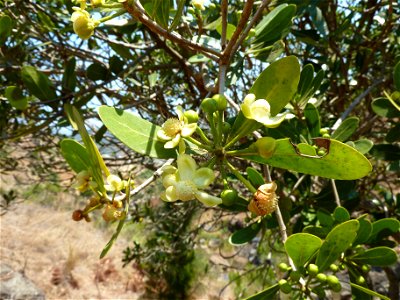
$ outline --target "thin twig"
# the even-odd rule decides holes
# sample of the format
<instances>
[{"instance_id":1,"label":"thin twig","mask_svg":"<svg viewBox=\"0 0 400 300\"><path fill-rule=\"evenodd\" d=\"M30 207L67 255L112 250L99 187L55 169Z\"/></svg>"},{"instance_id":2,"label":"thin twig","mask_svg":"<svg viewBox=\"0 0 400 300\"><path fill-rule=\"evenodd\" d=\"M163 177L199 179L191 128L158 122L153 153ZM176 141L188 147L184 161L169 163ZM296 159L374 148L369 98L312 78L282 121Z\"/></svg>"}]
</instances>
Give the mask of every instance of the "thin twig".
<instances>
[{"instance_id":1,"label":"thin twig","mask_svg":"<svg viewBox=\"0 0 400 300\"><path fill-rule=\"evenodd\" d=\"M334 195L335 201L338 207L340 207L341 206L340 199L334 179L331 179L331 182Z\"/></svg>"}]
</instances>

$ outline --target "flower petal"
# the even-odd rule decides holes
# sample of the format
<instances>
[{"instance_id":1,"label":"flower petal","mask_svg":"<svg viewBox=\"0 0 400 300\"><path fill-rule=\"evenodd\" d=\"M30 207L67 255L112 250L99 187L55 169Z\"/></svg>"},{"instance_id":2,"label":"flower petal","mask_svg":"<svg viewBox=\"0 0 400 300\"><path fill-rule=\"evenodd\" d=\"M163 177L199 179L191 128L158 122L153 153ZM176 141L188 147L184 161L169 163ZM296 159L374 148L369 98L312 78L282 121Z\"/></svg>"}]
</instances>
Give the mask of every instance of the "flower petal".
<instances>
[{"instance_id":1,"label":"flower petal","mask_svg":"<svg viewBox=\"0 0 400 300\"><path fill-rule=\"evenodd\" d=\"M218 197L213 196L205 192L201 191L197 191L195 195L198 200L207 206L215 206L222 203L222 199Z\"/></svg>"},{"instance_id":2,"label":"flower petal","mask_svg":"<svg viewBox=\"0 0 400 300\"><path fill-rule=\"evenodd\" d=\"M263 124L269 120L270 116L270 106L268 102L264 99L257 99L250 107L251 113L252 119L253 119Z\"/></svg>"},{"instance_id":3,"label":"flower petal","mask_svg":"<svg viewBox=\"0 0 400 300\"><path fill-rule=\"evenodd\" d=\"M197 168L197 165L194 159L190 156L186 154L182 154L178 156L177 161L178 170L179 176L179 180L184 181L191 181L194 179L194 175Z\"/></svg>"},{"instance_id":4,"label":"flower petal","mask_svg":"<svg viewBox=\"0 0 400 300\"><path fill-rule=\"evenodd\" d=\"M162 141L167 141L171 140L171 137L167 135L163 129L161 129L157 131L157 138Z\"/></svg>"},{"instance_id":5,"label":"flower petal","mask_svg":"<svg viewBox=\"0 0 400 300\"><path fill-rule=\"evenodd\" d=\"M173 139L165 143L164 148L169 149L175 148L179 143L181 137L180 134L177 134Z\"/></svg>"},{"instance_id":6,"label":"flower petal","mask_svg":"<svg viewBox=\"0 0 400 300\"><path fill-rule=\"evenodd\" d=\"M169 186L165 191L165 201L172 202L179 200L176 194L176 188L173 186Z\"/></svg>"},{"instance_id":7,"label":"flower petal","mask_svg":"<svg viewBox=\"0 0 400 300\"><path fill-rule=\"evenodd\" d=\"M204 167L195 171L195 172L194 176L192 180L195 184L197 188L202 189L206 187L212 183L214 181L215 177L213 170L212 170L209 168Z\"/></svg>"},{"instance_id":8,"label":"flower petal","mask_svg":"<svg viewBox=\"0 0 400 300\"><path fill-rule=\"evenodd\" d=\"M167 188L170 186L174 185L176 182L177 181L176 176L175 174L165 174L162 178L162 182L164 187Z\"/></svg>"},{"instance_id":9,"label":"flower petal","mask_svg":"<svg viewBox=\"0 0 400 300\"><path fill-rule=\"evenodd\" d=\"M263 123L266 127L270 128L274 128L279 126L281 122L285 120L286 116L286 113L282 113L284 114L279 114L273 117L270 117L268 121L264 123Z\"/></svg>"},{"instance_id":10,"label":"flower petal","mask_svg":"<svg viewBox=\"0 0 400 300\"><path fill-rule=\"evenodd\" d=\"M196 123L192 123L190 124L185 124L182 129L181 131L181 135L184 137L186 137L190 136L196 131L197 125Z\"/></svg>"}]
</instances>

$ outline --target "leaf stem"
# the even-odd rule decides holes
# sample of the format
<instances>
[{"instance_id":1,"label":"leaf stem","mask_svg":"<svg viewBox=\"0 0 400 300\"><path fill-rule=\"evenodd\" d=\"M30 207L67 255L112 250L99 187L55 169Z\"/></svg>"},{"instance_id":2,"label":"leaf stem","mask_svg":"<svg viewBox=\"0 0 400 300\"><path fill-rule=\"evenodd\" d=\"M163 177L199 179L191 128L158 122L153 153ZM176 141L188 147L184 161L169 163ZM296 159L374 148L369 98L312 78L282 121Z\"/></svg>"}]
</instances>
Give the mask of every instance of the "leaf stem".
<instances>
[{"instance_id":1,"label":"leaf stem","mask_svg":"<svg viewBox=\"0 0 400 300\"><path fill-rule=\"evenodd\" d=\"M254 193L258 190L250 183L251 182L246 179L240 173L233 165L228 162L230 161L225 160L226 164L235 176L250 190L250 192Z\"/></svg>"},{"instance_id":2,"label":"leaf stem","mask_svg":"<svg viewBox=\"0 0 400 300\"><path fill-rule=\"evenodd\" d=\"M203 131L199 126L197 126L196 131L196 132L204 142L210 145L212 145L212 143L207 137Z\"/></svg>"},{"instance_id":3,"label":"leaf stem","mask_svg":"<svg viewBox=\"0 0 400 300\"><path fill-rule=\"evenodd\" d=\"M190 142L194 144L200 148L205 149L209 151L212 151L212 148L209 146L205 145L192 137L188 136L190 137L185 137L183 138Z\"/></svg>"}]
</instances>

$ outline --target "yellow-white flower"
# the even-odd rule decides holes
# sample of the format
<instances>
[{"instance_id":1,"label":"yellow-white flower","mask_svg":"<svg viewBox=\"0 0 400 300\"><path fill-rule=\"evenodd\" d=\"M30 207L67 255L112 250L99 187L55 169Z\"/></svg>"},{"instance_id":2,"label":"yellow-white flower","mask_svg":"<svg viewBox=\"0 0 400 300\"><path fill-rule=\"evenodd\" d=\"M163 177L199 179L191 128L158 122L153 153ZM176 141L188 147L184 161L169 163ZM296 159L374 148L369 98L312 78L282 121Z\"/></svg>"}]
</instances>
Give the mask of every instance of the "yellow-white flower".
<instances>
[{"instance_id":1,"label":"yellow-white flower","mask_svg":"<svg viewBox=\"0 0 400 300\"><path fill-rule=\"evenodd\" d=\"M114 192L115 191L120 191L125 188L125 181L122 181L118 176L114 175L109 175L107 178L107 185L104 185L105 189L108 191Z\"/></svg>"},{"instance_id":2,"label":"yellow-white flower","mask_svg":"<svg viewBox=\"0 0 400 300\"><path fill-rule=\"evenodd\" d=\"M91 181L91 175L87 170L83 170L76 175L76 179L74 183L72 185L73 188L75 188L81 192L85 192L89 187L95 187L98 185L93 181Z\"/></svg>"},{"instance_id":3,"label":"yellow-white flower","mask_svg":"<svg viewBox=\"0 0 400 300\"><path fill-rule=\"evenodd\" d=\"M84 40L90 38L90 37L94 32L95 27L98 25L98 22L91 18L90 14L85 10L81 8L74 7L74 11L71 17L71 21L73 22L73 27L74 31L80 38Z\"/></svg>"},{"instance_id":4,"label":"yellow-white flower","mask_svg":"<svg viewBox=\"0 0 400 300\"><path fill-rule=\"evenodd\" d=\"M211 169L203 167L199 169L194 159L190 156L186 154L180 154L177 159L177 168L171 166L165 167L162 177L163 184L166 189L162 194L161 197L164 201L173 202L178 200L187 201L197 199L207 206L214 206L222 203L221 198L213 196L203 191L207 187L214 181L215 177L214 173Z\"/></svg>"},{"instance_id":5,"label":"yellow-white flower","mask_svg":"<svg viewBox=\"0 0 400 300\"><path fill-rule=\"evenodd\" d=\"M181 106L177 106L177 112L178 118L170 118L163 124L161 129L157 132L157 136L159 140L166 142L164 148L170 149L171 148L175 148L179 143L181 137L188 137L192 135L195 131L197 127L197 123L189 123L187 117L185 117Z\"/></svg>"},{"instance_id":6,"label":"yellow-white flower","mask_svg":"<svg viewBox=\"0 0 400 300\"><path fill-rule=\"evenodd\" d=\"M270 105L267 100L263 99L256 99L256 96L254 94L250 94L245 97L242 106L241 104L241 109L243 114L247 119L251 119L256 121L266 126L266 127L273 128L278 126L285 118L285 114L279 114L271 118Z\"/></svg>"},{"instance_id":7,"label":"yellow-white flower","mask_svg":"<svg viewBox=\"0 0 400 300\"><path fill-rule=\"evenodd\" d=\"M192 4L194 8L195 7L197 9L201 10L205 10L204 4L204 0L192 0Z\"/></svg>"}]
</instances>

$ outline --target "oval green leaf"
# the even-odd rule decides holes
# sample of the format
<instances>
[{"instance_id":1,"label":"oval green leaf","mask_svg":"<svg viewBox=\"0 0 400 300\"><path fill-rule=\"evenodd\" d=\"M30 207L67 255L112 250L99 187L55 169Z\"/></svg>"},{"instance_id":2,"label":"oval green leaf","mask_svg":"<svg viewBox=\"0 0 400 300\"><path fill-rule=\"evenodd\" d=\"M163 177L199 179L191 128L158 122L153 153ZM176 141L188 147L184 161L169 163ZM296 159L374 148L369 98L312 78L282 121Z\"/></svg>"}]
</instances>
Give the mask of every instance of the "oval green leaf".
<instances>
[{"instance_id":1,"label":"oval green leaf","mask_svg":"<svg viewBox=\"0 0 400 300\"><path fill-rule=\"evenodd\" d=\"M364 154L368 153L373 146L374 145L372 141L367 139L361 139L354 142L354 148L362 154Z\"/></svg>"},{"instance_id":2,"label":"oval green leaf","mask_svg":"<svg viewBox=\"0 0 400 300\"><path fill-rule=\"evenodd\" d=\"M103 106L99 108L99 115L104 124L112 134L113 134L126 145L133 150L143 155L158 158L172 158L176 157L176 151L173 149L165 149L164 144L157 140L157 131L161 128L129 112L117 109L112 107Z\"/></svg>"},{"instance_id":3,"label":"oval green leaf","mask_svg":"<svg viewBox=\"0 0 400 300\"><path fill-rule=\"evenodd\" d=\"M90 166L90 160L89 156L85 147L76 141L72 139L63 139L60 144L61 149L61 153L65 159L72 170L78 173L84 170L89 170Z\"/></svg>"},{"instance_id":4,"label":"oval green leaf","mask_svg":"<svg viewBox=\"0 0 400 300\"><path fill-rule=\"evenodd\" d=\"M351 137L358 127L359 123L359 118L355 117L349 117L342 122L337 129L333 132L331 137L339 141L345 141Z\"/></svg>"},{"instance_id":5,"label":"oval green leaf","mask_svg":"<svg viewBox=\"0 0 400 300\"><path fill-rule=\"evenodd\" d=\"M372 223L372 231L370 236L368 240L368 242L373 242L377 240L378 239L379 240L392 234L395 233L399 232L400 225L399 221L393 218L386 218L378 220Z\"/></svg>"},{"instance_id":6,"label":"oval green leaf","mask_svg":"<svg viewBox=\"0 0 400 300\"><path fill-rule=\"evenodd\" d=\"M370 249L369 249L362 253L353 257L352 260L361 265L362 264L366 264L370 265L383 267L384 266L389 266L397 262L397 252L392 249L387 247L381 246L382 247L377 247Z\"/></svg>"},{"instance_id":7,"label":"oval green leaf","mask_svg":"<svg viewBox=\"0 0 400 300\"><path fill-rule=\"evenodd\" d=\"M333 216L336 221L340 223L342 223L349 220L350 219L350 215L348 211L343 207L336 207L336 208L333 213Z\"/></svg>"},{"instance_id":8,"label":"oval green leaf","mask_svg":"<svg viewBox=\"0 0 400 300\"><path fill-rule=\"evenodd\" d=\"M307 126L310 133L311 137L318 137L320 134L320 116L318 110L313 104L309 103L308 102L304 110L304 116L306 120Z\"/></svg>"},{"instance_id":9,"label":"oval green leaf","mask_svg":"<svg viewBox=\"0 0 400 300\"><path fill-rule=\"evenodd\" d=\"M263 176L255 169L251 167L247 167L246 170L247 175L249 180L255 188L257 188L265 183Z\"/></svg>"},{"instance_id":10,"label":"oval green leaf","mask_svg":"<svg viewBox=\"0 0 400 300\"><path fill-rule=\"evenodd\" d=\"M393 105L388 98L376 98L372 103L372 110L378 115L383 117L392 118L400 117L400 113Z\"/></svg>"},{"instance_id":11,"label":"oval green leaf","mask_svg":"<svg viewBox=\"0 0 400 300\"><path fill-rule=\"evenodd\" d=\"M279 290L280 289L278 284L275 284L258 293L247 298L244 299L247 300L266 300L275 299L274 297Z\"/></svg>"},{"instance_id":12,"label":"oval green leaf","mask_svg":"<svg viewBox=\"0 0 400 300\"><path fill-rule=\"evenodd\" d=\"M53 86L48 77L43 73L39 71L33 66L24 66L21 70L21 77L25 85L30 92L35 96L41 100L51 100L57 97Z\"/></svg>"},{"instance_id":13,"label":"oval green leaf","mask_svg":"<svg viewBox=\"0 0 400 300\"><path fill-rule=\"evenodd\" d=\"M320 272L322 272L326 269L339 258L342 253L349 248L356 237L359 224L357 220L351 220L338 225L328 234L319 251L317 256L316 263L319 268Z\"/></svg>"},{"instance_id":14,"label":"oval green leaf","mask_svg":"<svg viewBox=\"0 0 400 300\"><path fill-rule=\"evenodd\" d=\"M105 80L108 78L109 74L109 72L107 68L106 67L99 63L92 63L87 69L87 77L92 80L94 81L101 80Z\"/></svg>"},{"instance_id":15,"label":"oval green leaf","mask_svg":"<svg viewBox=\"0 0 400 300\"><path fill-rule=\"evenodd\" d=\"M361 178L365 176L372 170L372 166L366 157L353 148L338 141L334 140L330 140L329 153L323 157L308 157L298 154L289 139L280 139L276 141L276 147L274 155L270 159L265 159L259 156L247 156L246 159L280 168L311 175L319 176L327 178L343 180L352 180Z\"/></svg>"},{"instance_id":16,"label":"oval green leaf","mask_svg":"<svg viewBox=\"0 0 400 300\"><path fill-rule=\"evenodd\" d=\"M255 94L257 99L265 99L271 104L271 115L274 116L280 112L285 107L288 102L292 100L296 92L300 77L300 66L296 56L288 56L272 63L257 78L249 92Z\"/></svg>"},{"instance_id":17,"label":"oval green leaf","mask_svg":"<svg viewBox=\"0 0 400 300\"><path fill-rule=\"evenodd\" d=\"M10 103L10 105L17 109L21 110L25 110L28 106L28 101L27 97L24 97L21 89L15 86L8 86L5 90L5 96Z\"/></svg>"},{"instance_id":18,"label":"oval green leaf","mask_svg":"<svg viewBox=\"0 0 400 300\"><path fill-rule=\"evenodd\" d=\"M357 219L359 222L359 228L358 230L356 239L353 241L353 245L361 244L366 242L369 238L372 231L372 225L370 221L366 219L366 216L368 215L363 215Z\"/></svg>"},{"instance_id":19,"label":"oval green leaf","mask_svg":"<svg viewBox=\"0 0 400 300\"><path fill-rule=\"evenodd\" d=\"M260 223L254 223L250 225L233 233L229 238L229 242L234 245L239 245L247 243L253 239L258 233L260 229L261 228Z\"/></svg>"},{"instance_id":20,"label":"oval green leaf","mask_svg":"<svg viewBox=\"0 0 400 300\"><path fill-rule=\"evenodd\" d=\"M320 248L322 244L322 240L318 237L314 235L306 233L297 233L288 237L284 245L287 253L293 261L294 265L298 268L303 267L305 263L309 261L312 257Z\"/></svg>"},{"instance_id":21,"label":"oval green leaf","mask_svg":"<svg viewBox=\"0 0 400 300\"><path fill-rule=\"evenodd\" d=\"M396 65L394 69L393 77L394 81L394 84L398 92L399 90L400 92L400 60Z\"/></svg>"}]
</instances>

